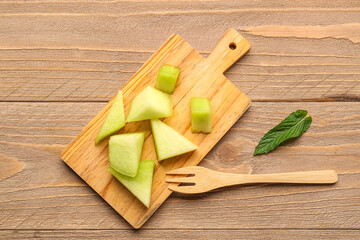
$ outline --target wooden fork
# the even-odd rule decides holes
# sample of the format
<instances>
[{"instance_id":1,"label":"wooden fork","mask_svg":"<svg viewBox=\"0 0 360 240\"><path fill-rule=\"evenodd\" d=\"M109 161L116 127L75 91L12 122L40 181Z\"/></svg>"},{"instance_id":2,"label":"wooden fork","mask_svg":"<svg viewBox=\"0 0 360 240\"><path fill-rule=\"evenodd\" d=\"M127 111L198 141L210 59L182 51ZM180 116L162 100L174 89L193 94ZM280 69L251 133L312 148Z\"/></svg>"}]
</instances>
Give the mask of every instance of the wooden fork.
<instances>
[{"instance_id":1,"label":"wooden fork","mask_svg":"<svg viewBox=\"0 0 360 240\"><path fill-rule=\"evenodd\" d=\"M177 169L167 172L167 175L191 175L186 177L167 178L165 182L172 183L182 183L195 184L190 186L169 186L168 188L173 191L177 192L190 194L203 193L221 187L241 184L262 183L285 183L308 184L332 184L338 181L337 173L333 170L308 171L298 172L268 174L237 174L221 172L212 170L203 167L191 166Z\"/></svg>"}]
</instances>

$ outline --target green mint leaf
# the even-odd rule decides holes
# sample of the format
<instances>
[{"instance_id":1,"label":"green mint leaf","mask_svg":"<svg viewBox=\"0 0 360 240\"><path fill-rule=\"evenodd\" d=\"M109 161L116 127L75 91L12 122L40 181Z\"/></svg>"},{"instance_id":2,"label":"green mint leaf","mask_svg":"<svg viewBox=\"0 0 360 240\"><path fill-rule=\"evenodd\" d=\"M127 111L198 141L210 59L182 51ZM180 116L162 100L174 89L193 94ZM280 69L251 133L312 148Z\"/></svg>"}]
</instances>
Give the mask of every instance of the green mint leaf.
<instances>
[{"instance_id":1,"label":"green mint leaf","mask_svg":"<svg viewBox=\"0 0 360 240\"><path fill-rule=\"evenodd\" d=\"M307 110L298 110L295 112L293 112L280 123L264 135L255 149L254 155L265 154L273 150L281 143L288 139L298 137L308 129L311 124L312 120L311 116L309 116Z\"/></svg>"}]
</instances>

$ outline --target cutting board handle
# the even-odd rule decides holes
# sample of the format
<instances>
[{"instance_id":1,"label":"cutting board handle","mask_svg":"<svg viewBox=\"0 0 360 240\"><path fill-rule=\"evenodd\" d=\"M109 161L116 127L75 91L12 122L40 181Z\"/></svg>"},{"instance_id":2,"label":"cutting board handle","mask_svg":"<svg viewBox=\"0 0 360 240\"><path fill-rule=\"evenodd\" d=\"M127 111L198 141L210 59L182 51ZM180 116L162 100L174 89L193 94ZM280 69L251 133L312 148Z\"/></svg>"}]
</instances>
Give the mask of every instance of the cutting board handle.
<instances>
[{"instance_id":1,"label":"cutting board handle","mask_svg":"<svg viewBox=\"0 0 360 240\"><path fill-rule=\"evenodd\" d=\"M250 47L250 43L239 33L234 29L230 28L219 42L208 58L207 57L206 61L210 61L212 66L218 69L222 74L229 68L237 61L249 51Z\"/></svg>"}]
</instances>

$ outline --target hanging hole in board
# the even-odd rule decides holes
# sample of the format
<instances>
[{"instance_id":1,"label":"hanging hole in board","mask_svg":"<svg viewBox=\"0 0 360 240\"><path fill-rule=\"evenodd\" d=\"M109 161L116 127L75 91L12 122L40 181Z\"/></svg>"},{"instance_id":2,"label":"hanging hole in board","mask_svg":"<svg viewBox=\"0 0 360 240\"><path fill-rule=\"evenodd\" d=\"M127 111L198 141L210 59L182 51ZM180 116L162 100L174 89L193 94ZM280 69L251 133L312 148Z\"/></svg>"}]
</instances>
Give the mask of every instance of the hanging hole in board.
<instances>
[{"instance_id":1,"label":"hanging hole in board","mask_svg":"<svg viewBox=\"0 0 360 240\"><path fill-rule=\"evenodd\" d=\"M236 47L236 43L233 42L229 44L229 48L232 50L235 50L237 46Z\"/></svg>"}]
</instances>

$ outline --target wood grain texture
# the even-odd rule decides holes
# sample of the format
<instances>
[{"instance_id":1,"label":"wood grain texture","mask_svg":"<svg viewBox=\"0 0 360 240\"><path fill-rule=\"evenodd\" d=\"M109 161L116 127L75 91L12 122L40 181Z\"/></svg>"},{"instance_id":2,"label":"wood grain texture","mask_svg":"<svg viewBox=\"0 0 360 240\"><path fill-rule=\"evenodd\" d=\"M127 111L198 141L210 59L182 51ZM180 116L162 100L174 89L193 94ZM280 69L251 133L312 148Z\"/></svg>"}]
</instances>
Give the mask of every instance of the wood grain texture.
<instances>
[{"instance_id":1,"label":"wood grain texture","mask_svg":"<svg viewBox=\"0 0 360 240\"><path fill-rule=\"evenodd\" d=\"M107 140L95 146L94 141L105 119L115 97L101 110L66 148L61 154L61 158L123 217L135 228L140 228L161 205L172 192L168 189L169 184L165 182L165 176L167 171L184 166L193 166L198 164L203 158L250 106L250 99L231 83L223 74L227 69L250 49L250 44L237 32L233 29L229 29L225 34L208 58L204 59L185 41L178 35L172 35L164 45L143 65L121 90L123 94L125 113L129 112L131 101L146 87L155 85L159 68L164 64L174 65L180 68L181 72L176 84L176 91L172 94L173 112L171 116L164 119L163 122L175 129L192 142L198 146L196 151L159 162L155 162L155 167L152 186L150 206L147 208L107 171L109 166L108 144ZM192 133L190 123L190 99L195 96L209 98L212 112L212 132L207 134ZM119 132L124 133L129 133L141 131L145 132L146 136L142 153L142 160L153 160L157 158L149 121L130 122ZM230 49L230 44L236 44L236 49Z\"/></svg>"},{"instance_id":2,"label":"wood grain texture","mask_svg":"<svg viewBox=\"0 0 360 240\"><path fill-rule=\"evenodd\" d=\"M360 37L360 10L358 1L292 1L277 1L273 0L261 2L244 1L142 1L46 1L2 1L0 1L0 101L108 101L167 38L170 34L177 33L205 56L211 51L218 40L218 35L231 27L241 32L252 44L253 48L240 64L233 66L226 74L231 81L254 101L358 101L360 93L359 77L360 53L359 41Z\"/></svg>"},{"instance_id":3,"label":"wood grain texture","mask_svg":"<svg viewBox=\"0 0 360 240\"><path fill-rule=\"evenodd\" d=\"M245 114L205 158L201 163L202 166L221 171L241 172L242 167L248 165L253 169L253 173L268 173L333 169L339 173L339 182L333 186L258 185L243 187L234 187L196 196L173 194L141 229L192 229L196 228L219 229L274 228L289 228L360 229L360 170L359 166L360 144L359 124L360 120L360 103L254 103ZM24 168L16 174L0 181L0 229L128 229L132 228L118 214L61 161L59 155L62 150L77 134L103 107L105 103L0 103L1 135L0 153L23 164ZM300 108L307 109L313 118L313 122L308 131L299 138L280 147L270 154L262 156L252 156L253 150L264 133L270 129L291 112Z\"/></svg>"},{"instance_id":4,"label":"wood grain texture","mask_svg":"<svg viewBox=\"0 0 360 240\"><path fill-rule=\"evenodd\" d=\"M0 239L68 238L101 239L121 238L128 239L178 238L233 239L357 239L359 235L359 171L359 111L360 87L359 83L360 47L359 42L360 8L358 0L253 1L183 0L168 1L104 0L0 0L0 102L0 205ZM59 153L133 75L171 34L178 33L206 58L218 41L218 37L230 27L234 28L252 43L252 49L243 60L226 71L226 76L256 103L204 159L200 165L221 171L265 173L326 169L332 168L340 172L340 181L333 188L265 185L241 188L237 187L193 197L174 195L159 209L141 231L133 232L126 222L60 160ZM308 109L315 120L306 135L283 146L267 156L252 157L251 153L263 134L289 113L300 108ZM310 101L338 101L342 103L314 103Z\"/></svg>"},{"instance_id":5,"label":"wood grain texture","mask_svg":"<svg viewBox=\"0 0 360 240\"><path fill-rule=\"evenodd\" d=\"M300 239L305 240L311 240L316 239L320 240L339 239L357 240L360 233L360 230L299 230L295 229L289 230L268 230L264 229L260 230L220 230L198 229L188 230L181 230L174 229L170 230L144 230L137 232L129 230L56 230L51 231L43 230L0 230L0 239L8 240L9 238L25 240L30 239L67 239L71 240L86 239L95 239L99 240L108 239L157 239L162 240L175 239L242 239L246 240L250 239L261 240L265 239L269 240L273 239L280 240L296 240Z\"/></svg>"}]
</instances>

